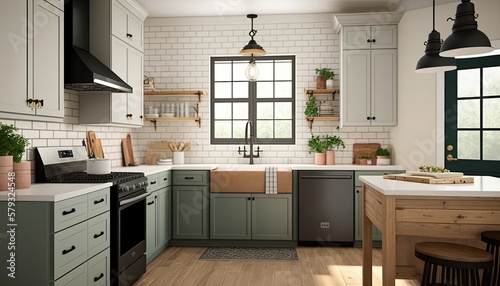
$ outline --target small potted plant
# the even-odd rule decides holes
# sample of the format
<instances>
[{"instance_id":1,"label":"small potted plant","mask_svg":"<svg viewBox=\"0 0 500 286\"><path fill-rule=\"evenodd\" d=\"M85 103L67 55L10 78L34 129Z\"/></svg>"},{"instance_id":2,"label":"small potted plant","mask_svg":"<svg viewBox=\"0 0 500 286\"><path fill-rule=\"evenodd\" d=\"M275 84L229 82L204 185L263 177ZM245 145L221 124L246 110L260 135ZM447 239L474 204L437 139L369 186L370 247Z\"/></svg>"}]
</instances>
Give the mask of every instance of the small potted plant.
<instances>
[{"instance_id":1,"label":"small potted plant","mask_svg":"<svg viewBox=\"0 0 500 286\"><path fill-rule=\"evenodd\" d=\"M318 109L316 105L316 97L313 95L312 94L309 98L309 99L306 104L306 107L304 113L307 118L314 117L316 117L318 114Z\"/></svg>"},{"instance_id":2,"label":"small potted plant","mask_svg":"<svg viewBox=\"0 0 500 286\"><path fill-rule=\"evenodd\" d=\"M377 149L375 154L377 157L377 165L390 165L390 153L388 149L382 148L378 148L380 149Z\"/></svg>"},{"instance_id":3,"label":"small potted plant","mask_svg":"<svg viewBox=\"0 0 500 286\"><path fill-rule=\"evenodd\" d=\"M361 165L366 165L368 164L368 160L371 158L369 154L363 154L359 155L360 166Z\"/></svg>"},{"instance_id":4,"label":"small potted plant","mask_svg":"<svg viewBox=\"0 0 500 286\"><path fill-rule=\"evenodd\" d=\"M25 152L29 142L25 137L18 133L18 129L12 125L0 124L0 156L2 156L1 160L5 165L0 166L5 172L10 164L11 169L10 172L14 171L15 177L14 175L15 188L20 189L29 188L31 185L31 163L28 161L22 161L22 157ZM0 190L3 190L6 185L4 182L0 182Z\"/></svg>"},{"instance_id":5,"label":"small potted plant","mask_svg":"<svg viewBox=\"0 0 500 286\"><path fill-rule=\"evenodd\" d=\"M318 75L316 79L316 88L318 89L333 88L333 78L335 75L331 68L316 68L315 70L317 75ZM331 80L330 81L328 85L327 80Z\"/></svg>"},{"instance_id":6,"label":"small potted plant","mask_svg":"<svg viewBox=\"0 0 500 286\"><path fill-rule=\"evenodd\" d=\"M332 135L334 136L327 136L325 137L326 143L326 150L327 148L326 155L326 164L329 165L334 165L335 163L335 150L339 150L340 148L345 149L345 144L342 139L338 136L336 135ZM339 127L337 127L338 131Z\"/></svg>"},{"instance_id":7,"label":"small potted plant","mask_svg":"<svg viewBox=\"0 0 500 286\"><path fill-rule=\"evenodd\" d=\"M319 135L315 136L311 133L311 137L308 142L308 145L310 149L309 153L315 152L315 164L318 165L325 165L326 161L326 156L325 152L327 148L326 140L322 139Z\"/></svg>"}]
</instances>

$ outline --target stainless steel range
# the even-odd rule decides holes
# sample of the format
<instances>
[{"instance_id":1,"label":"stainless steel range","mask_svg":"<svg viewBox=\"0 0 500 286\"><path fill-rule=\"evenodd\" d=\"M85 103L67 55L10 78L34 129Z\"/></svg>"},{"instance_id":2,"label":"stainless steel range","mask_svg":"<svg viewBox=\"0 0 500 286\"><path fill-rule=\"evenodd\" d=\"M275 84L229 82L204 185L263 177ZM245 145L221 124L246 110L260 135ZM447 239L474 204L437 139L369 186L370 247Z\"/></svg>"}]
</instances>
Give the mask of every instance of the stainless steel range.
<instances>
[{"instance_id":1,"label":"stainless steel range","mask_svg":"<svg viewBox=\"0 0 500 286\"><path fill-rule=\"evenodd\" d=\"M101 183L109 182L113 183L110 196L111 200L111 244L110 248L111 252L111 278L110 285L131 286L146 270L146 244L145 240L146 234L146 214L147 178L144 173L134 172L113 172L101 175L87 174L86 167L87 156L85 146L75 147L40 147L36 149L36 183Z\"/></svg>"}]
</instances>

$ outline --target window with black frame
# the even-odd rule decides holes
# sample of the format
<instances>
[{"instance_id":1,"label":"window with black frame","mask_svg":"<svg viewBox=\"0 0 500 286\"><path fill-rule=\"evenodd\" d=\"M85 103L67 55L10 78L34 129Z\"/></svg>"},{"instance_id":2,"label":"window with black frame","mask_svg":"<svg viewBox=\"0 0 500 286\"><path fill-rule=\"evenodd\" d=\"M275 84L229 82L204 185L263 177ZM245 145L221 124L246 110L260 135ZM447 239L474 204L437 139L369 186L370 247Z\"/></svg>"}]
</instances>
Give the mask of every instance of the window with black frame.
<instances>
[{"instance_id":1,"label":"window with black frame","mask_svg":"<svg viewBox=\"0 0 500 286\"><path fill-rule=\"evenodd\" d=\"M269 56L255 57L256 63L260 73L257 81L249 81L244 74L251 57L236 56L232 57L211 57L211 144L245 144L245 124L250 121L255 129L255 138L254 143L261 144L295 144L295 56Z\"/></svg>"}]
</instances>

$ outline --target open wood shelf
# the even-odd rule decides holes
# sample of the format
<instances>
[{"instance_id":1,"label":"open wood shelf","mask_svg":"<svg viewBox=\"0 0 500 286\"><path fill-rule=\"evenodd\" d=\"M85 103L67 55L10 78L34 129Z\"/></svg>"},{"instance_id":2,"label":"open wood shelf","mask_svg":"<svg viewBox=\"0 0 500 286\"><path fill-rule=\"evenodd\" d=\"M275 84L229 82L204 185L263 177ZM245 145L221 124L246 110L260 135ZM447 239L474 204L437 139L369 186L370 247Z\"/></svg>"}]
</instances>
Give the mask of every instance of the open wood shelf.
<instances>
[{"instance_id":1,"label":"open wood shelf","mask_svg":"<svg viewBox=\"0 0 500 286\"><path fill-rule=\"evenodd\" d=\"M195 121L200 129L201 127L201 117L197 116L193 117L164 117L150 118L146 118L142 119L145 121L149 121L154 124L154 127L156 131L157 126L157 122L176 121Z\"/></svg>"},{"instance_id":2,"label":"open wood shelf","mask_svg":"<svg viewBox=\"0 0 500 286\"><path fill-rule=\"evenodd\" d=\"M305 89L303 94L309 98L311 95L318 94L332 94L333 96L341 91L337 88L333 88L329 89Z\"/></svg>"},{"instance_id":3,"label":"open wood shelf","mask_svg":"<svg viewBox=\"0 0 500 286\"><path fill-rule=\"evenodd\" d=\"M198 100L200 103L202 95L207 95L206 91L199 90L191 91L171 91L159 90L156 90L152 91L144 91L144 95L151 96L198 96Z\"/></svg>"},{"instance_id":4,"label":"open wood shelf","mask_svg":"<svg viewBox=\"0 0 500 286\"><path fill-rule=\"evenodd\" d=\"M309 129L312 130L312 126L314 121L340 121L340 117L336 116L323 116L319 117L306 117L304 118L308 121L309 127Z\"/></svg>"}]
</instances>

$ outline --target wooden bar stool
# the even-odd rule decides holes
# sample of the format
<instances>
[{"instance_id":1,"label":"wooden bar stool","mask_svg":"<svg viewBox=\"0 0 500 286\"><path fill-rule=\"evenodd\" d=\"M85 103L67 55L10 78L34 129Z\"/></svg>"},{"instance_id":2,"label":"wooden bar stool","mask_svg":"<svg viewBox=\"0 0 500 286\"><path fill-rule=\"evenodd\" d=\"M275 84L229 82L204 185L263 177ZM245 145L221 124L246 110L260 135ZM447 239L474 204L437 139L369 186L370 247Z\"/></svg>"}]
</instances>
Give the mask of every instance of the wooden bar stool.
<instances>
[{"instance_id":1,"label":"wooden bar stool","mask_svg":"<svg viewBox=\"0 0 500 286\"><path fill-rule=\"evenodd\" d=\"M499 262L500 252L500 231L486 231L481 233L481 240L487 244L486 250L493 256L494 262L494 266L491 277L492 279L490 285L500 285L500 266Z\"/></svg>"},{"instance_id":2,"label":"wooden bar stool","mask_svg":"<svg viewBox=\"0 0 500 286\"><path fill-rule=\"evenodd\" d=\"M415 256L424 261L421 286L432 285L480 286L478 285L490 286L489 282L493 265L493 258L491 254L481 249L465 245L441 242L423 242L415 244ZM481 284L479 269L484 269L483 276L483 284Z\"/></svg>"}]
</instances>

